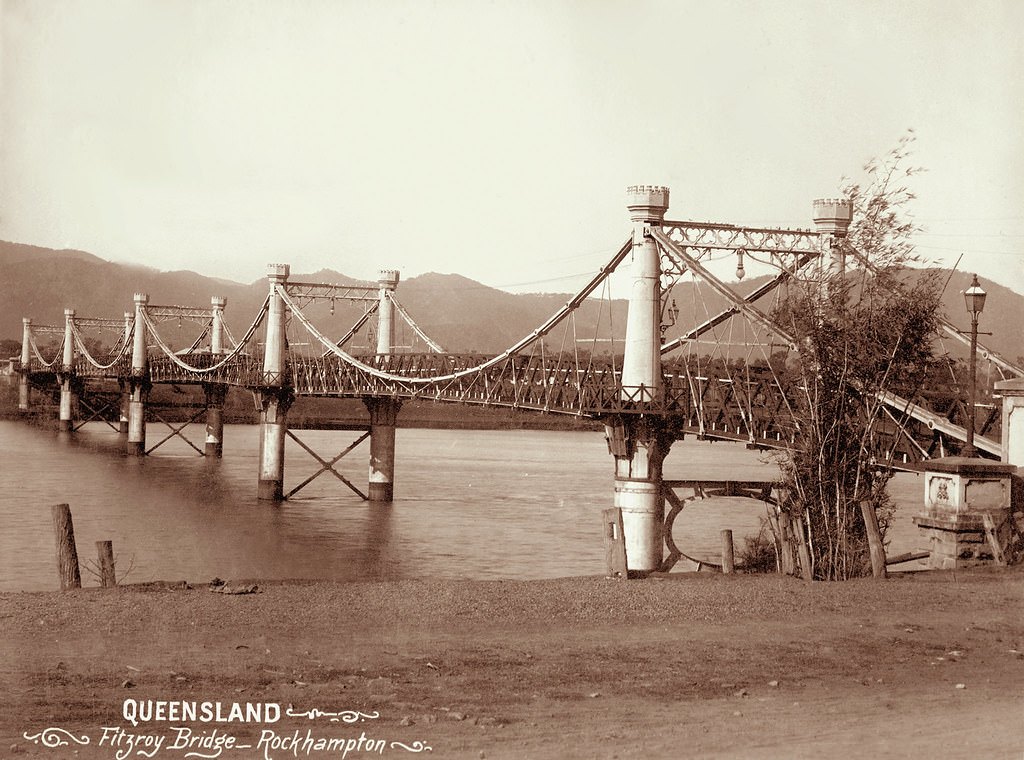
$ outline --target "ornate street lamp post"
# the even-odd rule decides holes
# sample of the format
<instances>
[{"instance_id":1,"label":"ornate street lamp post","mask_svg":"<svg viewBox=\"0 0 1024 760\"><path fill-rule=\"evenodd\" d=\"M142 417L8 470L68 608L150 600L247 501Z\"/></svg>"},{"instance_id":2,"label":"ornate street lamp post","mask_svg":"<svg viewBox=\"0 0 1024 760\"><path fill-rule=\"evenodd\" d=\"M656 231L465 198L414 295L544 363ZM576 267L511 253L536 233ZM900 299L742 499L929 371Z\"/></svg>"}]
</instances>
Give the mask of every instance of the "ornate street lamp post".
<instances>
[{"instance_id":1,"label":"ornate street lamp post","mask_svg":"<svg viewBox=\"0 0 1024 760\"><path fill-rule=\"evenodd\" d=\"M963 457L977 457L978 451L974 445L976 406L976 359L979 316L983 310L987 294L980 286L976 273L971 284L964 294L967 310L971 315L972 320L970 353L969 362L969 402L967 418L967 437L966 446L963 451Z\"/></svg>"}]
</instances>

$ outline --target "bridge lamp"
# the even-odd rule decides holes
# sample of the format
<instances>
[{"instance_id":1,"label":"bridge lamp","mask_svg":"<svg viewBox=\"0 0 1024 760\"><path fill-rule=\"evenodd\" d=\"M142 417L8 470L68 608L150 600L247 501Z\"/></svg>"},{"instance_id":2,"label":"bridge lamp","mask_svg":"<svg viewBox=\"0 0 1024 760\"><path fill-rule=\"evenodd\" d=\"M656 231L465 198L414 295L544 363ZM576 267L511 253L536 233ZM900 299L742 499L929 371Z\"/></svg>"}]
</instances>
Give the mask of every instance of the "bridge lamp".
<instances>
[{"instance_id":1,"label":"bridge lamp","mask_svg":"<svg viewBox=\"0 0 1024 760\"><path fill-rule=\"evenodd\" d=\"M673 298L665 310L664 320L661 325L661 331L663 335L667 329L675 325L680 311L674 298Z\"/></svg>"},{"instance_id":2,"label":"bridge lamp","mask_svg":"<svg viewBox=\"0 0 1024 760\"><path fill-rule=\"evenodd\" d=\"M976 406L976 363L978 328L979 317L983 310L987 294L980 286L976 273L971 284L964 294L967 311L971 314L972 325L971 330L971 342L969 362L969 405L967 417L967 437L966 446L963 452L964 457L976 457L979 453L974 445Z\"/></svg>"}]
</instances>

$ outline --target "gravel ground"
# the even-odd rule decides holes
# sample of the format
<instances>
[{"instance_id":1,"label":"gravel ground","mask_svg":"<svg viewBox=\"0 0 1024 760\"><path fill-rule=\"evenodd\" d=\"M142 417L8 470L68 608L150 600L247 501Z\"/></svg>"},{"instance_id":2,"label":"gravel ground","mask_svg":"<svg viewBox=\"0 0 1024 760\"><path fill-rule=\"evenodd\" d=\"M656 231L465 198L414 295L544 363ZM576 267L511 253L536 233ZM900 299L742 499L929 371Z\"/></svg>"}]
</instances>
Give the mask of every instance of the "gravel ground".
<instances>
[{"instance_id":1,"label":"gravel ground","mask_svg":"<svg viewBox=\"0 0 1024 760\"><path fill-rule=\"evenodd\" d=\"M270 701L302 711L361 711L366 729L404 746L430 747L431 757L831 757L871 748L913 757L933 749L949 756L1022 757L1024 742L1024 570L908 574L883 582L807 583L787 577L679 574L636 581L578 578L525 582L261 583L254 594L226 594L172 583L68 593L0 593L0 757L71 757L71 747L45 748L36 735L51 725L91 738L76 757L115 757L116 748L98 744L102 727L126 727L122 714L124 700ZM258 746L267 726L241 722L224 725L189 724L197 733L219 727L253 748L225 750L225 758L341 756L327 751L300 754ZM312 729L326 737L347 737L353 730L328 721L287 717L271 728L283 732ZM166 734L170 725L147 724L147 736ZM410 751L388 745L387 757L406 757ZM185 755L164 747L160 756Z\"/></svg>"}]
</instances>

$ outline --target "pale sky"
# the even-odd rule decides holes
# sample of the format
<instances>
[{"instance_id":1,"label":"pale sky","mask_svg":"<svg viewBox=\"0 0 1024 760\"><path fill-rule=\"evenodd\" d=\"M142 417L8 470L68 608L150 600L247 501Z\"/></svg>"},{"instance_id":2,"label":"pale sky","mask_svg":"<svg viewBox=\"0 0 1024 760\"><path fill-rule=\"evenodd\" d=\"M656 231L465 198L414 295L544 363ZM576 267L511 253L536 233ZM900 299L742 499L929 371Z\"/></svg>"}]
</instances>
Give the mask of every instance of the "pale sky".
<instances>
[{"instance_id":1,"label":"pale sky","mask_svg":"<svg viewBox=\"0 0 1024 760\"><path fill-rule=\"evenodd\" d=\"M1024 110L1024 4L1018 0L910 1L659 2L251 0L2 0L0 239L55 248L78 248L107 259L251 282L264 276L267 262L290 263L296 272L329 268L369 280L382 268L399 268L405 278L429 271L455 272L499 288L569 292L604 264L630 233L624 190L628 184L663 184L671 188L670 218L810 228L813 199L835 196L843 175L857 176L865 160L886 153L909 127L917 134L915 162L928 170L915 181L919 252L930 260L975 272L1024 292L1024 156L1020 123Z\"/></svg>"}]
</instances>

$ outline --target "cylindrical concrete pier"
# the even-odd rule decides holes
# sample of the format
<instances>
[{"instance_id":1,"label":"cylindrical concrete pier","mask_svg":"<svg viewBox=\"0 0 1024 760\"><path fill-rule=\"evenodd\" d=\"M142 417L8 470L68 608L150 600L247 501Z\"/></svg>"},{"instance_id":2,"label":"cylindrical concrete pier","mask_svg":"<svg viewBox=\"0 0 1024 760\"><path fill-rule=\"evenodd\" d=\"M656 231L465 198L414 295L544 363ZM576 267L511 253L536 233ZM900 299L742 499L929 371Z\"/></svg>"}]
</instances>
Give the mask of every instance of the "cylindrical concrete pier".
<instances>
[{"instance_id":1,"label":"cylindrical concrete pier","mask_svg":"<svg viewBox=\"0 0 1024 760\"><path fill-rule=\"evenodd\" d=\"M664 522L664 503L660 483L650 479L633 480L617 476L614 483L615 495L614 505L621 509L627 562L627 570L644 573L658 570L662 564L664 540L663 528Z\"/></svg>"},{"instance_id":2,"label":"cylindrical concrete pier","mask_svg":"<svg viewBox=\"0 0 1024 760\"><path fill-rule=\"evenodd\" d=\"M131 373L129 380L129 392L127 412L127 430L126 453L130 456L144 456L146 449L146 432L145 427L146 405L150 385L148 371L147 334L144 312L149 300L148 294L136 293L134 297L135 309Z\"/></svg>"},{"instance_id":3,"label":"cylindrical concrete pier","mask_svg":"<svg viewBox=\"0 0 1024 760\"><path fill-rule=\"evenodd\" d=\"M65 309L65 329L61 370L59 374L60 386L60 397L58 427L58 432L70 432L74 425L74 412L75 402L73 380L75 349L73 327L75 313L74 309Z\"/></svg>"},{"instance_id":4,"label":"cylindrical concrete pier","mask_svg":"<svg viewBox=\"0 0 1024 760\"><path fill-rule=\"evenodd\" d=\"M23 317L23 338L20 362L19 393L19 411L26 412L30 411L31 401L30 368L31 362L31 331L32 319Z\"/></svg>"},{"instance_id":5,"label":"cylindrical concrete pier","mask_svg":"<svg viewBox=\"0 0 1024 760\"><path fill-rule=\"evenodd\" d=\"M122 378L118 380L120 397L119 408L118 435L122 442L122 446L126 449L128 430L128 414L130 399L130 384ZM124 339L126 344L132 340L132 336L134 317L134 313L125 311L124 313L125 327Z\"/></svg>"},{"instance_id":6,"label":"cylindrical concrete pier","mask_svg":"<svg viewBox=\"0 0 1024 760\"><path fill-rule=\"evenodd\" d=\"M258 499L280 501L283 497L285 441L287 429L287 411L290 405L291 397L286 388L285 375L286 359L285 304L277 288L286 284L291 268L285 264L273 264L268 267L268 278L270 282L270 299L268 312L263 375L262 408L260 422L260 463L258 485Z\"/></svg>"},{"instance_id":7,"label":"cylindrical concrete pier","mask_svg":"<svg viewBox=\"0 0 1024 760\"><path fill-rule=\"evenodd\" d=\"M370 422L371 426L368 500L378 502L393 502L394 486L396 425L397 414L401 406L401 400L389 398L368 398L364 401L370 413Z\"/></svg>"},{"instance_id":8,"label":"cylindrical concrete pier","mask_svg":"<svg viewBox=\"0 0 1024 760\"><path fill-rule=\"evenodd\" d=\"M227 387L221 384L205 384L204 389L206 401L206 433L204 454L208 457L219 458L223 456L223 408L226 395Z\"/></svg>"},{"instance_id":9,"label":"cylindrical concrete pier","mask_svg":"<svg viewBox=\"0 0 1024 760\"><path fill-rule=\"evenodd\" d=\"M647 233L648 226L661 226L669 201L669 189L664 187L634 186L627 189L629 212L633 223L632 282L627 319L622 376L622 396L624 400L652 401L661 389L661 276L660 253L657 243Z\"/></svg>"},{"instance_id":10,"label":"cylindrical concrete pier","mask_svg":"<svg viewBox=\"0 0 1024 760\"><path fill-rule=\"evenodd\" d=\"M621 510L628 572L643 574L658 570L662 565L664 553L664 499L662 491L662 462L671 445L660 417L655 414L623 414L609 425L609 441L615 461L614 505ZM627 320L622 375L621 400L628 403L645 404L657 402L662 394L661 347L661 267L659 246L648 234L649 227L661 225L669 203L669 189L658 186L634 186L627 189L628 207L633 224L632 283Z\"/></svg>"},{"instance_id":11,"label":"cylindrical concrete pier","mask_svg":"<svg viewBox=\"0 0 1024 760\"><path fill-rule=\"evenodd\" d=\"M393 502L396 429L396 418L402 402L389 398L366 398L365 402L370 413L370 461L369 465L368 500L376 502ZM378 279L379 291L377 345L377 353L381 356L388 356L392 353L394 341L394 304L391 297L399 281L399 270L380 270Z\"/></svg>"},{"instance_id":12,"label":"cylindrical concrete pier","mask_svg":"<svg viewBox=\"0 0 1024 760\"><path fill-rule=\"evenodd\" d=\"M260 465L257 496L259 500L281 501L283 497L284 459L286 432L286 409L283 413L278 398L267 398L264 402L264 407L261 413L260 434Z\"/></svg>"},{"instance_id":13,"label":"cylindrical concrete pier","mask_svg":"<svg viewBox=\"0 0 1024 760\"><path fill-rule=\"evenodd\" d=\"M205 456L212 458L221 458L223 453L223 408L227 392L227 386L219 383L206 383L204 387L206 402L206 423ZM211 362L219 362L224 353L224 345L223 338L224 330L223 315L227 300L222 297L211 297L212 312L211 321L210 344Z\"/></svg>"}]
</instances>

